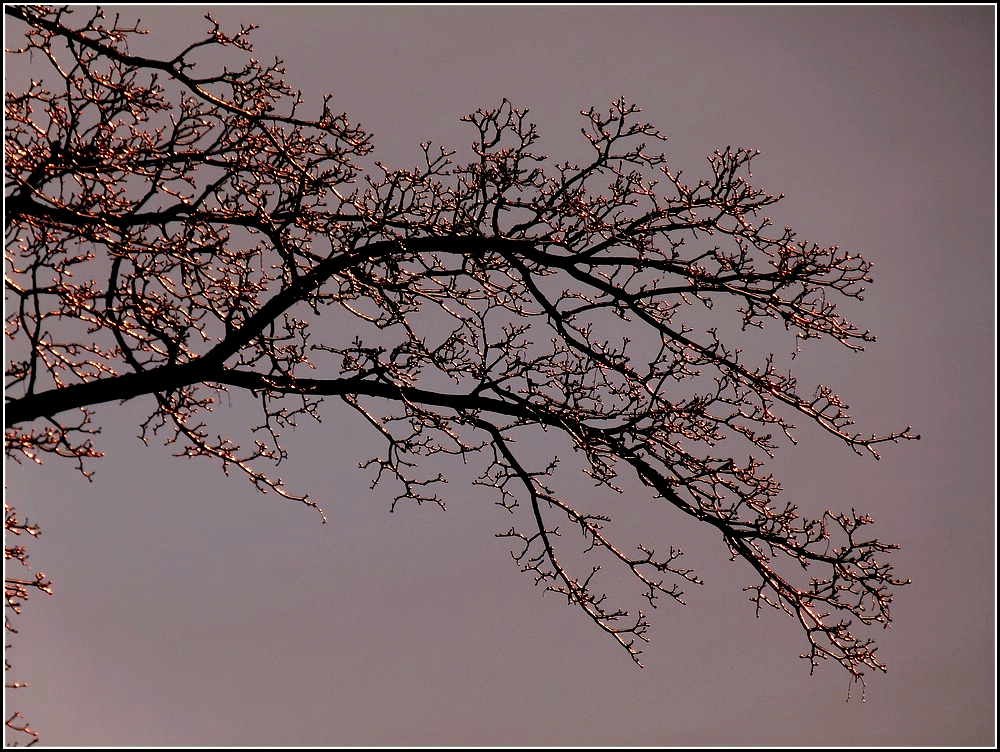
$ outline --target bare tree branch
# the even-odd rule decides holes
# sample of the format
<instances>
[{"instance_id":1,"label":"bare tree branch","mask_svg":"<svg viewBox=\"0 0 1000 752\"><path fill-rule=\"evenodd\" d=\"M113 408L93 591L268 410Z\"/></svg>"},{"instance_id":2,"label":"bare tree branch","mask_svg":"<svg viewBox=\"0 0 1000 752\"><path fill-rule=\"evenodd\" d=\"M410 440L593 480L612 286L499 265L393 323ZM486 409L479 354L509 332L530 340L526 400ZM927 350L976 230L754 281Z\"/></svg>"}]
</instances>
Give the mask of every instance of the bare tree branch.
<instances>
[{"instance_id":1,"label":"bare tree branch","mask_svg":"<svg viewBox=\"0 0 1000 752\"><path fill-rule=\"evenodd\" d=\"M637 662L649 627L645 615L614 606L598 585L602 564L576 571L558 536L560 521L582 531L589 554L631 573L651 608L661 596L683 603L681 586L700 582L658 530L628 545L613 537L605 514L587 511L559 489L554 465L519 453L515 438L533 429L557 432L583 454L589 475L612 496L620 473L632 475L666 505L719 531L730 556L748 566L751 602L792 615L804 632L810 665L832 658L860 681L866 668L884 671L873 642L851 624L889 626L893 590L904 583L882 558L896 547L865 535L872 518L854 511L803 518L763 467L802 417L858 453L877 456L878 445L916 438L908 428L880 436L856 433L845 402L824 384L806 391L768 355L752 360L719 332L779 327L801 341L826 338L858 351L875 337L842 317L837 302L862 298L871 265L858 254L799 240L790 228L775 230L764 212L780 200L749 182L757 150L727 147L710 155L704 176L690 179L653 148L666 139L622 98L607 111L582 111L590 162L556 164L537 152L538 129L508 101L465 117L477 139L467 163L426 142L422 165L400 171L370 160L370 136L324 101L318 116L302 116L303 98L285 83L279 61L205 73L192 55L206 46L250 52L249 27L227 36L209 15L209 33L168 60L132 54L128 42L142 32L96 14L81 22L71 8L6 7L4 12L24 29L34 80L6 98L7 338L6 452L13 460L74 457L82 472L100 453L95 443L102 403L143 398L151 411L140 429L143 441L160 432L186 456L202 456L242 471L255 486L319 508L317 502L287 490L272 468L286 456L281 434L298 419L319 417L324 397L360 414L385 440L386 453L368 465L405 500L438 502L435 455L486 460L479 480L516 519L507 533L518 566L580 608ZM226 438L209 427L221 395L232 390L255 395L261 414L248 419L249 440Z\"/></svg>"}]
</instances>

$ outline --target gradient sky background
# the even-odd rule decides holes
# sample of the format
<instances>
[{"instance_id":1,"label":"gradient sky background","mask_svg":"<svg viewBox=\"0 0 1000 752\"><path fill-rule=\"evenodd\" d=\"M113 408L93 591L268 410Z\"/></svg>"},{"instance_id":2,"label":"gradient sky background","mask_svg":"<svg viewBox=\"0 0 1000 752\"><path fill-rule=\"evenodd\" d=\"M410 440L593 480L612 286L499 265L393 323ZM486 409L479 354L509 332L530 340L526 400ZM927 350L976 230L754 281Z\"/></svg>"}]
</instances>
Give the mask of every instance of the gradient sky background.
<instances>
[{"instance_id":1,"label":"gradient sky background","mask_svg":"<svg viewBox=\"0 0 1000 752\"><path fill-rule=\"evenodd\" d=\"M508 529L509 516L453 473L448 510L404 505L389 515L390 489L373 490L358 463L381 450L377 438L342 410L287 438L293 457L282 476L324 502L331 523L324 526L312 510L256 493L245 480L135 439L148 404L104 405L97 412L105 457L89 485L67 464L7 467L7 496L45 532L30 548L31 562L55 579L56 595L33 598L17 625L12 677L33 683L7 699L54 745L995 745L995 7L212 7L226 28L257 22L256 56L286 60L287 79L318 107L323 92L374 135L376 157L394 168L417 164L421 140L467 151L474 134L459 118L507 97L540 125L542 149L555 162L585 155L579 111L626 95L670 138L664 149L690 175L707 172L706 155L728 145L760 148L755 183L787 197L770 215L811 241L859 251L875 263L875 283L850 316L880 337L863 355L826 347L809 348L794 362L802 384L829 383L848 402L863 434L913 427L924 439L884 448L882 462L856 456L832 438L802 426L799 444L770 465L804 512L857 509L875 515L877 536L903 545L891 561L913 584L897 593L893 629L876 634L890 673L870 677L867 702L845 702L849 676L833 664L809 674L804 638L791 619L773 612L756 619L742 587L753 582L747 567L730 562L721 541L639 498L615 501L624 519L631 505L662 546L681 546L706 585L688 590L686 608L665 602L654 612L644 671L565 600L534 588L493 533ZM204 7L119 7L152 31L147 48L172 55L205 31Z\"/></svg>"}]
</instances>

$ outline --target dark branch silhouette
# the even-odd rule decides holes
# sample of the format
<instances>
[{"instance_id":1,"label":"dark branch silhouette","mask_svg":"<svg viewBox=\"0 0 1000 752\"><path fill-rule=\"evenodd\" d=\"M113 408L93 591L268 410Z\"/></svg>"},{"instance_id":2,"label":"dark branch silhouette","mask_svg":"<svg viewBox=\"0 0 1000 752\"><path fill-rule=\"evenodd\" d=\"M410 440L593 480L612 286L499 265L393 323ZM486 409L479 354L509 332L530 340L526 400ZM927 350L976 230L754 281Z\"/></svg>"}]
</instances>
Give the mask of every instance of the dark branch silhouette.
<instances>
[{"instance_id":1,"label":"dark branch silhouette","mask_svg":"<svg viewBox=\"0 0 1000 752\"><path fill-rule=\"evenodd\" d=\"M208 47L250 51L249 26L230 36L209 16L209 34L164 60L133 53L140 30L62 9L7 6L4 12L26 33L22 54L32 55L30 87L6 100L7 331L10 357L5 415L8 457L38 461L52 453L85 464L99 455L96 427L103 403L142 398L151 407L140 438L161 432L188 457L208 457L244 472L256 487L321 509L315 500L288 490L271 466L287 455L280 434L299 419L318 418L324 397L358 412L385 439L386 453L370 461L379 481L395 485L395 499L438 502L433 454L486 459L479 484L493 489L515 522L508 532L516 562L546 588L563 594L639 661L647 616L611 606L598 584L600 564L577 573L560 552L559 523L581 529L593 555L631 571L651 607L664 596L681 602L683 584L700 582L659 530L631 544L611 539L605 515L591 513L555 487L554 462L517 449L516 438L534 427L568 437L596 483L616 495L619 473L633 475L662 503L717 530L730 556L749 566L753 604L786 612L802 626L811 667L831 658L860 680L866 668L884 671L873 640L855 626L888 626L896 577L882 557L895 547L867 535L872 518L854 511L802 518L762 465L793 432L797 414L861 455L912 436L908 429L881 436L855 434L845 403L825 385L805 391L766 354L752 360L704 320L734 323L744 331L775 323L801 341L826 337L856 351L875 338L840 315L837 299L861 299L871 265L856 254L799 240L791 229L775 230L764 212L781 199L751 185L750 164L759 152L726 147L710 156L705 176L688 178L653 148L665 138L626 101L581 113L592 156L586 164L554 163L536 151L537 127L507 101L463 118L477 136L470 162L455 163L453 152L423 144L423 164L399 171L372 160L370 136L324 101L317 117L305 117L302 97L285 83L279 61L206 73L196 59ZM224 437L209 427L222 393L235 390L252 394L260 407L247 443Z\"/></svg>"}]
</instances>

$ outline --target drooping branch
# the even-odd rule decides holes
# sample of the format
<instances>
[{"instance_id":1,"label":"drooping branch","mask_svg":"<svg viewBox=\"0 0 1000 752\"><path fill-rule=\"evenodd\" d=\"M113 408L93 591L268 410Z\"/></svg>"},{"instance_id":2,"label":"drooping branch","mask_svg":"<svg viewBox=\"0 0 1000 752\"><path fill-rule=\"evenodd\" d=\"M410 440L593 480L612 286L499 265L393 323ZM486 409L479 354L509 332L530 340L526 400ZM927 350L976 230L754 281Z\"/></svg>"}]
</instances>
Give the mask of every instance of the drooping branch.
<instances>
[{"instance_id":1,"label":"drooping branch","mask_svg":"<svg viewBox=\"0 0 1000 752\"><path fill-rule=\"evenodd\" d=\"M853 512L802 516L763 467L802 417L859 453L915 437L908 429L870 437L854 432L846 403L826 385L807 391L767 353L754 360L702 322L709 315L746 328L776 327L794 334L796 354L807 339L829 339L857 351L875 338L843 317L837 302L862 299L871 265L859 254L800 240L790 228L775 231L766 214L782 199L751 184L750 166L757 150L727 147L710 155L704 176L692 182L648 146L666 139L622 99L605 112L583 110L589 162L556 164L535 151L538 129L508 101L464 118L477 135L467 162L423 144L423 164L407 169L363 165L373 147L366 133L323 103L318 117L304 117L302 98L285 83L279 61L204 73L191 53L210 46L249 51L248 28L227 36L209 16L210 32L167 61L136 55L127 43L139 31L94 17L73 25L71 9L7 7L6 14L27 27L25 49L49 67L7 102L7 332L11 348L5 416L9 457L69 456L81 465L100 455L94 439L104 403L149 397L143 441L162 430L180 454L239 468L255 487L318 507L315 501L287 490L272 468L287 456L282 434L299 419L318 419L324 396L358 413L385 441L385 453L366 462L378 481L395 485L395 501L439 502L437 458L486 458L479 480L517 520L506 534L520 568L579 607L638 661L649 625L642 611L632 617L599 589L601 563L578 574L557 533L560 521L582 532L590 555L632 574L650 607L662 596L682 603L682 586L700 582L656 531L631 547L611 535L610 517L561 492L555 460L543 462L516 450L515 437L532 429L560 434L585 458L585 470L606 494L619 494L618 473L632 474L663 504L716 530L731 557L746 563L754 579L750 600L790 614L806 635L811 666L830 657L860 680L866 667L884 671L873 644L838 613L864 625L888 625L893 589L903 583L880 558L895 546L861 535L872 518ZM249 440L212 436L211 414L224 391L252 394L259 416L248 421Z\"/></svg>"}]
</instances>

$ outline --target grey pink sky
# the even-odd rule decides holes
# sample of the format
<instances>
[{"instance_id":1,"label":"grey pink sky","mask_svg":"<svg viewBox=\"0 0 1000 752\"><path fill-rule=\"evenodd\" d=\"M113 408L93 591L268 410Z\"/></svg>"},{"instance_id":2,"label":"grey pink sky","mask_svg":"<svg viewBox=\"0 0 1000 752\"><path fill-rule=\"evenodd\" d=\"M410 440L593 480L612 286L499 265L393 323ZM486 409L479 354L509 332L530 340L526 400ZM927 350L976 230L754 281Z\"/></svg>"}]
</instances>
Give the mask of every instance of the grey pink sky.
<instances>
[{"instance_id":1,"label":"grey pink sky","mask_svg":"<svg viewBox=\"0 0 1000 752\"><path fill-rule=\"evenodd\" d=\"M733 7L613 6L210 6L228 28L255 22L255 55L285 60L287 79L318 107L323 94L373 134L377 158L393 168L417 164L421 140L465 151L474 136L460 117L507 98L539 124L543 151L555 162L583 158L580 111L625 96L670 138L664 147L674 166L697 175L711 151L731 145L759 148L755 183L787 197L772 214L806 239L859 251L875 263L875 285L849 315L880 338L863 354L815 346L794 361L802 382L830 384L849 402L860 432L884 433L911 425L923 440L885 448L881 463L860 457L807 427L771 466L795 502L812 513L855 508L875 516L878 536L903 545L892 561L914 583L898 593L892 629L877 635L889 673L870 677L866 702L845 702L849 677L833 664L809 674L804 639L789 618L771 613L757 620L742 588L753 581L715 538L637 498L618 503L620 516L663 528L662 543L682 547L706 584L689 589L686 608L665 603L654 612L644 670L565 601L532 587L495 534L510 525L505 513L453 472L446 511L404 506L389 514L390 495L357 466L381 448L355 419L336 411L292 436L286 478L324 501L330 525L310 510L255 493L244 480L136 440L145 404L104 405L97 413L105 457L88 484L68 465L7 466L7 496L45 532L31 548L31 562L55 580L56 595L31 599L12 643L16 676L33 684L8 698L54 746L637 745L674 746L995 746L995 205L995 6ZM144 50L171 56L206 31L205 6L109 6L151 30ZM22 32L17 21L6 23L7 46ZM7 64L21 76L26 61L8 56Z\"/></svg>"}]
</instances>

